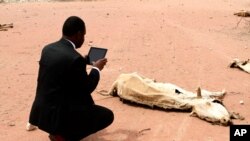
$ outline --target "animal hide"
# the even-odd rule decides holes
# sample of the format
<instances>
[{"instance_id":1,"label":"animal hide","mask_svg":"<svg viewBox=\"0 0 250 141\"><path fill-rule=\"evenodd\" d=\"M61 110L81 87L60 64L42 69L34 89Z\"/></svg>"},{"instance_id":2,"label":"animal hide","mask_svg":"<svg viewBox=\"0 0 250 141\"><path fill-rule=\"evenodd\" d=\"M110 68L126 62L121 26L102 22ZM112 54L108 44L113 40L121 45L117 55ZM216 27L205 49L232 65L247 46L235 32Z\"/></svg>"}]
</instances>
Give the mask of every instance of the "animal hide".
<instances>
[{"instance_id":1,"label":"animal hide","mask_svg":"<svg viewBox=\"0 0 250 141\"><path fill-rule=\"evenodd\" d=\"M181 88L173 84L169 83L163 83L157 82L152 79L147 78L136 73L130 73L128 74L121 74L113 84L111 89L107 94L114 96L119 96L121 99L140 104L147 105L151 107L158 107L164 109L173 109L191 111L191 116L196 116L207 121L217 124L224 125L229 125L231 122L230 114L227 110L223 105L221 101L226 93L224 90L220 92L212 92L198 88L197 93L194 93Z\"/></svg>"},{"instance_id":2,"label":"animal hide","mask_svg":"<svg viewBox=\"0 0 250 141\"><path fill-rule=\"evenodd\" d=\"M248 73L250 73L250 59L249 59L246 61L241 61L238 59L234 59L230 64L230 68L238 68Z\"/></svg>"}]
</instances>

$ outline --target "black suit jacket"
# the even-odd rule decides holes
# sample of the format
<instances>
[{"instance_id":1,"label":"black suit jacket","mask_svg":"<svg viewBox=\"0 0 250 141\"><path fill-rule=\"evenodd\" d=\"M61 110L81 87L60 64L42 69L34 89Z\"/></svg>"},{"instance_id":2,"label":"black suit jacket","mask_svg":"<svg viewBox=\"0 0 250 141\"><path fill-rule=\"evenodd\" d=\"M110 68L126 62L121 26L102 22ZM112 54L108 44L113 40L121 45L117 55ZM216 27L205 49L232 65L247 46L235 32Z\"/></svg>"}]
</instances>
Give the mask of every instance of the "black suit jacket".
<instances>
[{"instance_id":1,"label":"black suit jacket","mask_svg":"<svg viewBox=\"0 0 250 141\"><path fill-rule=\"evenodd\" d=\"M62 38L62 39L54 43L48 45L44 47L41 55L37 86L36 96L31 109L29 121L32 124L37 126L41 129L49 133L54 134L63 130L68 127L66 125L70 123L71 117L87 114L88 113L84 113L84 109L94 104L91 94L97 86L99 79L99 71L93 68L88 75L86 69L87 60L83 57L75 50L70 42Z\"/></svg>"}]
</instances>

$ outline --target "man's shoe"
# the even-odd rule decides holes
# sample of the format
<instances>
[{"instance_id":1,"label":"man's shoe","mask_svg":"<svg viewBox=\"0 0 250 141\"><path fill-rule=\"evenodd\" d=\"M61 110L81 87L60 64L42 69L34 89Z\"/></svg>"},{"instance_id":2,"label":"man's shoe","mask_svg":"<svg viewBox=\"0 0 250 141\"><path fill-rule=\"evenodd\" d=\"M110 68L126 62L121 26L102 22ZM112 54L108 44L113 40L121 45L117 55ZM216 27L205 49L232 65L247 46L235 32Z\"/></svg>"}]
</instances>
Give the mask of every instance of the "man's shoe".
<instances>
[{"instance_id":1,"label":"man's shoe","mask_svg":"<svg viewBox=\"0 0 250 141\"><path fill-rule=\"evenodd\" d=\"M51 135L50 133L49 137L50 141L66 141L62 136L58 135Z\"/></svg>"}]
</instances>

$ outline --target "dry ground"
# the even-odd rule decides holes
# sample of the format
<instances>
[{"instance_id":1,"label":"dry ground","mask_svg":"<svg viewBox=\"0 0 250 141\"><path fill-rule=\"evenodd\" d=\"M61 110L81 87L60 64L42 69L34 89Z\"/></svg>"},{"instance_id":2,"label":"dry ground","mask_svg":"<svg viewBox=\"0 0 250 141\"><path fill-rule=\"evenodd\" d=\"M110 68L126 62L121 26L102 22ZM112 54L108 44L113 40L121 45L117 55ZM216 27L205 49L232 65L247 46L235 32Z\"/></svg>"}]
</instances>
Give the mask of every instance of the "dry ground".
<instances>
[{"instance_id":1,"label":"dry ground","mask_svg":"<svg viewBox=\"0 0 250 141\"><path fill-rule=\"evenodd\" d=\"M25 131L25 125L27 121L31 105L35 94L38 65L41 50L45 44L58 40L61 36L61 25L68 16L75 15L82 17L86 21L87 31L86 42L79 51L83 55L87 53L90 46L104 47L109 49L107 56L109 62L102 72L101 80L97 90L108 90L118 75L122 73L138 72L150 78L154 78L158 81L173 83L193 92L198 86L213 91L219 91L226 88L227 94L223 102L229 110L238 112L246 118L244 121L234 120L235 124L250 124L250 75L237 69L228 68L229 63L235 58L244 59L250 58L250 26L247 18L236 25L240 19L232 14L237 11L250 9L250 0L194 0L190 1L172 0L99 0L94 1L58 2L0 3L0 24L13 23L15 28L0 32L0 141L48 141L47 134L39 130L31 132ZM93 96L97 104L105 106L113 110L115 115L114 124L102 131L90 136L82 141L229 141L229 127L214 125L194 117L190 117L188 112L160 111L160 110L125 104L117 98L104 97L94 92ZM240 99L244 101L243 105L239 104Z\"/></svg>"}]
</instances>

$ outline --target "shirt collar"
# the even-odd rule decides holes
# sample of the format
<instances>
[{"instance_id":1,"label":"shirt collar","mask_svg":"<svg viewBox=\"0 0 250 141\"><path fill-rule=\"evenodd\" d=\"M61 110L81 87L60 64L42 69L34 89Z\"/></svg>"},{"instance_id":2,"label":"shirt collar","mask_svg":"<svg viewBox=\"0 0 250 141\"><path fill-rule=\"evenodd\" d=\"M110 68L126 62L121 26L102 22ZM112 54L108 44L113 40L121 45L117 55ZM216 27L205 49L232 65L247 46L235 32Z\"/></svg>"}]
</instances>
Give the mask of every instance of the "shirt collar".
<instances>
[{"instance_id":1,"label":"shirt collar","mask_svg":"<svg viewBox=\"0 0 250 141\"><path fill-rule=\"evenodd\" d=\"M75 50L76 48L76 47L74 43L68 39L65 38L65 40L69 41L72 45Z\"/></svg>"}]
</instances>

